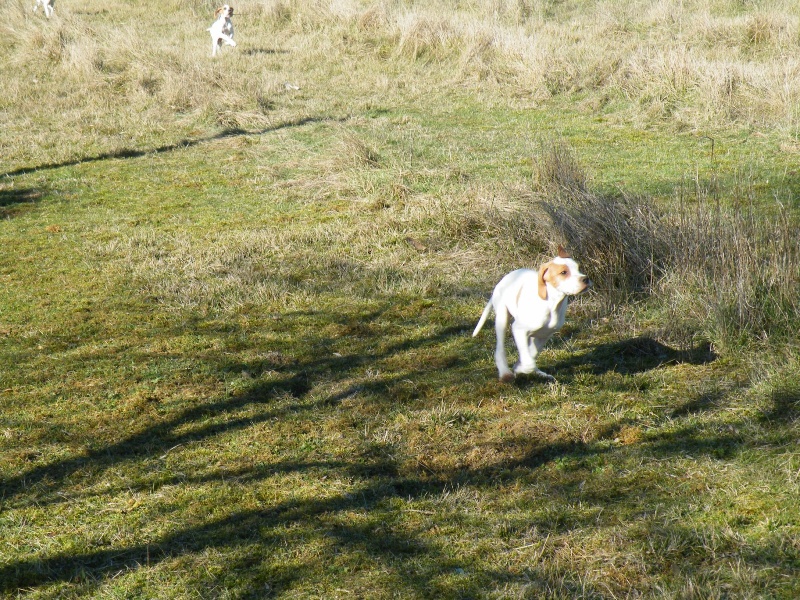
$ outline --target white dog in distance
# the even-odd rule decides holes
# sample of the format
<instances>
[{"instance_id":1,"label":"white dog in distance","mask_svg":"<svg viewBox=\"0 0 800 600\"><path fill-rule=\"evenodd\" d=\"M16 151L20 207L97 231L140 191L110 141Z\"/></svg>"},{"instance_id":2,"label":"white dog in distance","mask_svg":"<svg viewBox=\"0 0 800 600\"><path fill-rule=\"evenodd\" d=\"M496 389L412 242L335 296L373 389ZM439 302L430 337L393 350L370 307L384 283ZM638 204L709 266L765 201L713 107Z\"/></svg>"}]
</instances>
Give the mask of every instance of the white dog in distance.
<instances>
[{"instance_id":1,"label":"white dog in distance","mask_svg":"<svg viewBox=\"0 0 800 600\"><path fill-rule=\"evenodd\" d=\"M224 44L235 47L237 43L233 40L234 34L234 30L231 18L234 13L234 8L226 4L216 10L214 14L215 20L208 30L210 32L212 43L212 57L216 56L217 49Z\"/></svg>"},{"instance_id":2,"label":"white dog in distance","mask_svg":"<svg viewBox=\"0 0 800 600\"><path fill-rule=\"evenodd\" d=\"M53 13L54 9L55 0L37 0L33 8L33 12L36 13L40 5L43 9L46 17L50 18Z\"/></svg>"},{"instance_id":3,"label":"white dog in distance","mask_svg":"<svg viewBox=\"0 0 800 600\"><path fill-rule=\"evenodd\" d=\"M552 335L563 326L570 295L575 296L587 290L592 284L588 277L580 272L578 265L560 245L558 255L541 266L538 271L527 269L516 270L504 276L496 286L473 333L473 337L477 336L493 308L495 312L495 327L497 340L495 358L500 380L507 382L512 381L517 373L528 374L532 373L551 381L556 381L553 377L539 370L536 365L536 358ZM505 338L510 316L514 318L511 329L519 354L519 360L513 370L509 369L505 348Z\"/></svg>"}]
</instances>

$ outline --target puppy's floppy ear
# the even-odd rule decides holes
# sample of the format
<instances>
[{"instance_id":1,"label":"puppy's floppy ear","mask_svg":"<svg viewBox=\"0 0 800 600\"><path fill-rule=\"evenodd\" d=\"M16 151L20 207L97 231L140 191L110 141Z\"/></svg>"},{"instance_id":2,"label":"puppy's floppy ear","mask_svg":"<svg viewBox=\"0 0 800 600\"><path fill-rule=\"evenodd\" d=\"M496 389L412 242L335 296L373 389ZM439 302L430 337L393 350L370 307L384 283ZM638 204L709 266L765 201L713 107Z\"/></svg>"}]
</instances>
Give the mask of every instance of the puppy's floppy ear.
<instances>
[{"instance_id":1,"label":"puppy's floppy ear","mask_svg":"<svg viewBox=\"0 0 800 600\"><path fill-rule=\"evenodd\" d=\"M539 297L543 300L547 300L548 296L546 286L546 277L551 263L546 263L541 266L539 270L538 277L538 293Z\"/></svg>"},{"instance_id":2,"label":"puppy's floppy ear","mask_svg":"<svg viewBox=\"0 0 800 600\"><path fill-rule=\"evenodd\" d=\"M223 8L222 7L215 9L214 15L215 19L218 18L223 10Z\"/></svg>"},{"instance_id":3,"label":"puppy's floppy ear","mask_svg":"<svg viewBox=\"0 0 800 600\"><path fill-rule=\"evenodd\" d=\"M571 256L564 248L561 244L559 244L558 249L558 257L563 258L572 258Z\"/></svg>"}]
</instances>

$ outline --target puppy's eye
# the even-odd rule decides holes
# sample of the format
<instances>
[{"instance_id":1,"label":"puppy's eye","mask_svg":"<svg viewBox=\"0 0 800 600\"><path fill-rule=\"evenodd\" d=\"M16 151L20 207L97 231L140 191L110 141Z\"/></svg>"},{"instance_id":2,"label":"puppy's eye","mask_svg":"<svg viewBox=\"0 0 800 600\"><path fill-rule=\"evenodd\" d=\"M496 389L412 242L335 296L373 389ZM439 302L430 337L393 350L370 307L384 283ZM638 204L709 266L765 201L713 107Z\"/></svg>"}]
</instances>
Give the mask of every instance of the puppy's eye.
<instances>
[{"instance_id":1,"label":"puppy's eye","mask_svg":"<svg viewBox=\"0 0 800 600\"><path fill-rule=\"evenodd\" d=\"M565 270L561 272L560 275L565 276L567 275L567 271Z\"/></svg>"}]
</instances>

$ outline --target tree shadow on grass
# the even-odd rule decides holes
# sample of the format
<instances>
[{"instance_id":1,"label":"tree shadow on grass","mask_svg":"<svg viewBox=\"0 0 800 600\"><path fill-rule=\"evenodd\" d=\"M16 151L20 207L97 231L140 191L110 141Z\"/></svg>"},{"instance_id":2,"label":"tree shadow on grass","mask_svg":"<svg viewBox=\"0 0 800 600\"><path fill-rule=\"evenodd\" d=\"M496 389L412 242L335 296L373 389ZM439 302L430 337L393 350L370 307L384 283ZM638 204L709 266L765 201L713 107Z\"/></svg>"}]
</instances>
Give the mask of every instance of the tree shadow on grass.
<instances>
[{"instance_id":1,"label":"tree shadow on grass","mask_svg":"<svg viewBox=\"0 0 800 600\"><path fill-rule=\"evenodd\" d=\"M414 471L393 456L393 449L366 439L355 454L343 458L282 460L228 469L212 466L204 472L160 479L157 485L180 484L193 486L224 479L246 486L281 476L300 475L318 480L341 478L354 482L345 493L334 492L318 498L286 495L259 508L231 509L222 517L211 517L198 524L178 524L166 533L148 541L95 548L90 543L77 550L7 560L0 568L0 590L8 594L63 581L96 588L120 573L213 551L225 555L225 580L205 581L208 585L230 586L243 598L290 592L304 581L337 577L327 570L358 568L382 574L397 592L423 598L472 597L509 581L530 589L570 589L571 581L580 584L580 575L563 566L558 570L474 568L436 536L402 522L398 504L415 501L442 502L454 489L493 490L502 485L537 482L558 505L568 506L579 498L598 507L596 512L533 511L523 526L549 536L618 523L620 507L632 514L643 507L674 504L670 480L631 486L622 474L596 472L597 460L614 461L632 453L657 462L677 456L706 456L713 460L729 460L742 448L763 446L763 439L741 434L735 428L711 432L691 417L717 407L725 401L725 392L702 392L663 417L683 424L626 446L614 442L623 428L634 424L623 418L612 420L589 438L579 432L555 430L542 437L504 436L494 441L499 459L486 465L442 468L420 466ZM392 391L411 375L401 372L378 380L363 377L365 369L399 353L449 345L461 338L468 344L469 324L453 324L437 329L433 335L380 340L381 331L352 325L360 319L352 316L314 314L315 318L356 328L348 334L364 336L349 355L309 353L305 360L264 366L276 371L269 382L256 383L240 394L191 407L162 422L84 455L36 467L3 483L5 504L35 488L37 504L66 501L60 493L73 472L93 467L99 480L105 470L132 461L157 461L178 445L198 442L281 419L305 415L312 425L314 413L329 407L336 411L344 400L358 393L372 399L376 411L398 401ZM623 368L634 373L678 360L700 364L713 358L706 350L683 354L649 340L635 340L600 346L587 353L594 373ZM774 395L774 411L765 415L763 426L782 428L779 419L796 418L798 390ZM299 553L290 563L274 558L288 547L324 547L326 561ZM353 383L326 394L314 394L316 383L331 379ZM221 368L259 370L259 364L220 361ZM451 362L452 369L469 369L471 360L458 354ZM372 319L387 318L387 306L368 313ZM418 374L438 372L436 365L418 365ZM469 572L463 583L441 575ZM205 569L197 569L195 585L202 588ZM609 590L582 583L600 597ZM767 566L780 569L781 552ZM446 373L436 380L443 384L451 380ZM241 410L249 406L258 409L243 416ZM789 433L777 442L786 443Z\"/></svg>"},{"instance_id":2,"label":"tree shadow on grass","mask_svg":"<svg viewBox=\"0 0 800 600\"><path fill-rule=\"evenodd\" d=\"M524 571L518 574L495 569L474 569L471 582L443 584L441 574L461 572L471 567L430 536L424 539L396 521L399 516L392 502L443 498L453 489L485 489L534 478L547 483L550 494L568 504L578 501L609 510L608 523L598 521L600 513L572 514L568 519L558 513L538 513L525 522L525 528L537 527L541 536L563 534L575 529L616 523L618 507L640 512L642 506L668 506L674 501L671 487L653 480L644 486L614 485L613 478L592 473L592 458L634 452L660 460L677 455L704 455L716 460L730 460L732 450L761 446L763 441L732 433L709 437L700 426L688 425L682 429L644 440L638 448L616 447L604 443L613 432L613 426L593 440L582 441L563 434L553 440L507 440L507 444L522 443L519 455L485 467L468 469L423 470L410 477L378 446L367 460L313 461L277 463L232 474L242 483L268 479L280 473L320 474L354 478L358 483L351 491L322 498L289 498L259 509L237 510L194 526L181 527L150 542L18 560L0 567L0 590L7 593L55 582L82 582L95 588L110 576L186 556L201 554L211 549L234 555L226 569L232 578L226 583L243 591L244 597L257 597L266 590L275 595L287 591L304 579L323 576L320 571L335 569L336 555L363 556L358 563L373 566L395 582L396 589L423 598L464 596L502 581L523 581L532 589L556 586L568 590L570 577L577 577L577 573ZM326 546L329 558L323 566L312 558L293 561L291 570L271 558L284 548L313 542ZM785 549L758 558L763 567L787 569ZM659 545L677 533L655 520L646 520ZM540 469L555 463L564 464L560 480ZM691 560L669 555L663 560ZM346 558L340 568L350 568ZM193 484L206 479L191 479Z\"/></svg>"},{"instance_id":3,"label":"tree shadow on grass","mask_svg":"<svg viewBox=\"0 0 800 600\"><path fill-rule=\"evenodd\" d=\"M239 128L228 128L215 135L201 138L187 138L174 143L146 149L122 149L105 152L92 156L54 163L47 163L32 167L22 167L0 174L0 179L8 177L14 177L47 170L52 170L87 163L116 159L138 158L149 155L165 153L188 148L205 143L221 139L245 136L258 136L290 128L321 122L340 122L346 120L345 118L324 117L305 117L291 120L257 130L250 130Z\"/></svg>"},{"instance_id":4,"label":"tree shadow on grass","mask_svg":"<svg viewBox=\"0 0 800 600\"><path fill-rule=\"evenodd\" d=\"M785 382L777 387L771 392L770 397L772 405L771 409L763 414L761 420L765 423L777 423L790 424L800 419L800 380Z\"/></svg>"},{"instance_id":5,"label":"tree shadow on grass","mask_svg":"<svg viewBox=\"0 0 800 600\"><path fill-rule=\"evenodd\" d=\"M39 502L46 502L73 473L88 466L105 469L119 464L150 457L157 457L179 446L212 438L224 433L238 431L255 425L336 405L346 398L358 393L365 393L393 401L386 393L408 376L403 373L371 381L363 377L363 367L400 353L439 345L462 331L461 325L441 328L435 335L402 339L369 353L335 354L327 351L301 362L282 365L255 363L231 363L227 359L217 364L222 371L248 370L256 374L267 368L277 374L269 382L253 384L244 392L210 402L195 404L172 417L147 427L112 444L92 448L84 454L35 467L2 481L4 502L8 502L36 487ZM339 392L309 400L308 395L315 383L322 379L346 377L353 374L359 375L358 381ZM448 366L453 367L466 360L450 356ZM258 407L257 414L238 414L247 407ZM437 363L420 369L437 370L441 365ZM369 313L375 318L388 308ZM325 318L331 322L341 318L336 316Z\"/></svg>"},{"instance_id":6,"label":"tree shadow on grass","mask_svg":"<svg viewBox=\"0 0 800 600\"><path fill-rule=\"evenodd\" d=\"M578 499L600 508L609 507L608 523L597 521L601 512L564 515L543 512L525 522L525 528L537 527L541 536L563 534L575 529L616 524L618 506L640 511L643 503L652 507L674 503L672 489L665 484L617 487L608 476L592 474L590 461L594 457L632 451L630 447L614 447L603 443L614 427L594 440L582 441L560 433L559 438L542 442L528 439L518 456L485 467L468 469L422 470L416 475L408 475L378 446L367 460L315 461L280 463L239 472L242 483L273 477L276 473L320 473L353 478L359 483L349 492L321 498L289 498L259 509L235 510L220 518L212 518L198 525L183 527L146 543L55 554L10 562L0 568L0 590L7 593L55 582L87 582L92 588L101 585L105 579L123 572L213 550L234 555L226 567L231 579L225 583L242 591L243 597L258 597L268 590L272 595L288 591L304 579L324 576L321 571L334 568L339 553L352 557L364 568L375 567L384 576L393 580L394 590L424 598L464 597L503 581L522 581L532 589L570 588L570 577L578 581L578 573L528 570L514 573L496 569L474 569L468 582L443 584L442 573L458 573L470 568L468 559L464 562L429 535L426 539L400 524L392 502L444 498L453 489L484 489L533 477L548 484L548 493L570 504ZM645 457L652 454L657 460L688 452L725 461L730 455L719 455L719 447L743 448L762 444L742 436L720 436L700 442L704 431L690 424L683 429L642 442L639 452ZM323 565L313 558L293 560L291 570L274 559L274 555L291 546L312 543L325 545L329 558ZM784 550L771 557L758 557L765 567L786 569ZM675 533L671 530L659 533L657 521L647 521L657 539L656 545ZM567 474L558 479L540 469L557 462ZM351 568L346 557L340 568ZM587 480L594 482L584 489Z\"/></svg>"}]
</instances>

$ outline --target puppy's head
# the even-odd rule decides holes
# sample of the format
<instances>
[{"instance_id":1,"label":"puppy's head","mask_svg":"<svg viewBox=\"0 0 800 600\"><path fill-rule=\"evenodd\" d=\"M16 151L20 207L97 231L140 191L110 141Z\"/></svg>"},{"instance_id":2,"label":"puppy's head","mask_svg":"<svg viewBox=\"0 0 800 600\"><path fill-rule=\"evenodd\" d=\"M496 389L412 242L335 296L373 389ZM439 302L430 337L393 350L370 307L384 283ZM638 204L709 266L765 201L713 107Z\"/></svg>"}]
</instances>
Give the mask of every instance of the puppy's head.
<instances>
[{"instance_id":1,"label":"puppy's head","mask_svg":"<svg viewBox=\"0 0 800 600\"><path fill-rule=\"evenodd\" d=\"M226 4L216 10L214 14L215 18L218 19L221 17L226 17L228 18L232 16L234 12L234 10L232 6Z\"/></svg>"},{"instance_id":2,"label":"puppy's head","mask_svg":"<svg viewBox=\"0 0 800 600\"><path fill-rule=\"evenodd\" d=\"M586 274L581 273L578 265L561 245L557 256L539 268L539 276L538 293L541 299L547 300L548 296L547 289L548 284L565 295L574 296L584 292L593 284Z\"/></svg>"}]
</instances>

